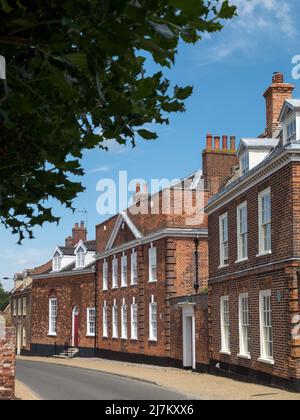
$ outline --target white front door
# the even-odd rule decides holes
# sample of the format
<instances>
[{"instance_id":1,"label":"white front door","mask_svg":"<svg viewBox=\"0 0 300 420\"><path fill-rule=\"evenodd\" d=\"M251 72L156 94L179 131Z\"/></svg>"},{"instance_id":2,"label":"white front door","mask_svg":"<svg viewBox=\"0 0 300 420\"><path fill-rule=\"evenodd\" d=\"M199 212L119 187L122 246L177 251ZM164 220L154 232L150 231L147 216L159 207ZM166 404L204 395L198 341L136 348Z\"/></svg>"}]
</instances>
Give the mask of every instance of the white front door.
<instances>
[{"instance_id":1,"label":"white front door","mask_svg":"<svg viewBox=\"0 0 300 420\"><path fill-rule=\"evenodd\" d=\"M17 326L17 332L16 336L17 340L17 355L20 356L21 354L21 347L22 343L21 345L22 339L22 328L19 324L19 326Z\"/></svg>"},{"instance_id":2,"label":"white front door","mask_svg":"<svg viewBox=\"0 0 300 420\"><path fill-rule=\"evenodd\" d=\"M183 366L189 368L196 369L196 355L195 332L195 323L194 306L187 306L183 308Z\"/></svg>"}]
</instances>

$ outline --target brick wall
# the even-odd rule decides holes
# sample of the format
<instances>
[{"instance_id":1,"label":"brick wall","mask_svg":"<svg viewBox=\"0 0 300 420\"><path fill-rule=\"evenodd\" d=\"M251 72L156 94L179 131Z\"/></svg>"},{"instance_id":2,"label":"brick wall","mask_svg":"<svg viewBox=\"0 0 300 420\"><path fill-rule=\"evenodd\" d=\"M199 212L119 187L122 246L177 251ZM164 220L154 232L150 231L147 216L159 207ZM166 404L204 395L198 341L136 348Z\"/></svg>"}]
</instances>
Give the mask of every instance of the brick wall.
<instances>
[{"instance_id":1,"label":"brick wall","mask_svg":"<svg viewBox=\"0 0 300 420\"><path fill-rule=\"evenodd\" d=\"M0 400L9 400L14 399L15 395L15 328L6 328L6 339L0 339Z\"/></svg>"},{"instance_id":2,"label":"brick wall","mask_svg":"<svg viewBox=\"0 0 300 420\"><path fill-rule=\"evenodd\" d=\"M79 347L83 349L94 349L94 337L86 337L87 331L87 308L95 308L94 273L88 274L75 274L72 276L63 276L53 277L46 279L34 279L32 287L32 321L31 342L32 350L45 348L45 352L53 353L56 345L57 348L71 345L72 331L72 310L76 305L79 310ZM58 306L57 323L57 337L48 337L49 327L49 297L56 297Z\"/></svg>"},{"instance_id":3,"label":"brick wall","mask_svg":"<svg viewBox=\"0 0 300 420\"><path fill-rule=\"evenodd\" d=\"M269 382L275 385L291 387L291 389L300 390L299 380L300 376L300 341L292 338L292 332L295 326L295 315L299 317L299 287L298 275L300 250L299 246L300 172L300 164L290 163L243 194L209 216L209 254L210 258L209 303L210 355L213 364L219 362L221 371L258 381ZM260 341L259 298L260 291L270 289L272 294L272 312L274 351L274 365L269 365L258 361L261 352ZM269 187L271 188L272 215L271 233L272 237L272 254L258 257L258 193ZM239 293L249 293L250 331L251 341L250 345L251 361L239 357ZM236 207L244 201L248 202L248 261L237 263L237 222ZM230 329L231 355L220 354L221 344L220 297L229 295L230 315ZM229 267L219 269L219 216L228 212L229 234Z\"/></svg>"}]
</instances>

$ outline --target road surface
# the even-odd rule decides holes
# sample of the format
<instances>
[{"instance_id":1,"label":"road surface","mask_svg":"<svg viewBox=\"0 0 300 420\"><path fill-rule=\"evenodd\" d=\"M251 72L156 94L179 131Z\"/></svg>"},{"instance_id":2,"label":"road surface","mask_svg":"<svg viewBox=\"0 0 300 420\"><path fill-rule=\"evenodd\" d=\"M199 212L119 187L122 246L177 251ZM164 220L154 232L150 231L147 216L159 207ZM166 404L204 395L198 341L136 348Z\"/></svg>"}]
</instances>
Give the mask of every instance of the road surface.
<instances>
[{"instance_id":1,"label":"road surface","mask_svg":"<svg viewBox=\"0 0 300 420\"><path fill-rule=\"evenodd\" d=\"M154 385L95 371L88 370L59 365L19 360L17 363L17 379L22 382L27 386L42 400L149 400L184 400L189 397L162 388Z\"/></svg>"}]
</instances>

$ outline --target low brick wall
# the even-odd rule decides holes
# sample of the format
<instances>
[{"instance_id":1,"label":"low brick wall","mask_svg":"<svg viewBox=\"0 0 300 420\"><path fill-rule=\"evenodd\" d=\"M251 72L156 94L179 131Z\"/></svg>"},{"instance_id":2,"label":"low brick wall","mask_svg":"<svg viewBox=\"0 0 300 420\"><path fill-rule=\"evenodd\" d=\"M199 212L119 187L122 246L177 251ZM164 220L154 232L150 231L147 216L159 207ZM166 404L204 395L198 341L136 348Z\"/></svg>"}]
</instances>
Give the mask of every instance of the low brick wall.
<instances>
[{"instance_id":1,"label":"low brick wall","mask_svg":"<svg viewBox=\"0 0 300 420\"><path fill-rule=\"evenodd\" d=\"M15 328L6 328L6 339L0 339L0 400L10 400L15 398Z\"/></svg>"}]
</instances>

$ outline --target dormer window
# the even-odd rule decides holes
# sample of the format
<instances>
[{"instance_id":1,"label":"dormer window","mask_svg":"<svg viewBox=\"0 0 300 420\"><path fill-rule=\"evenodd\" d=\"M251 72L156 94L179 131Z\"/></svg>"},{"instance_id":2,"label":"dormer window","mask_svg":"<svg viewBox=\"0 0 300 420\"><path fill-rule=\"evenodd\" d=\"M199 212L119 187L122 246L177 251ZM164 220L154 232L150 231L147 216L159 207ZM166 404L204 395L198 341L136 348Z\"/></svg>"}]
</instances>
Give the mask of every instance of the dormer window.
<instances>
[{"instance_id":1,"label":"dormer window","mask_svg":"<svg viewBox=\"0 0 300 420\"><path fill-rule=\"evenodd\" d=\"M287 142L291 142L296 140L296 119L293 119L292 121L287 124Z\"/></svg>"},{"instance_id":2,"label":"dormer window","mask_svg":"<svg viewBox=\"0 0 300 420\"><path fill-rule=\"evenodd\" d=\"M58 252L56 253L55 254L53 258L53 271L59 271L61 268L61 257L59 253Z\"/></svg>"},{"instance_id":3,"label":"dormer window","mask_svg":"<svg viewBox=\"0 0 300 420\"><path fill-rule=\"evenodd\" d=\"M83 249L81 248L77 251L76 258L76 268L83 268L85 265L85 253Z\"/></svg>"},{"instance_id":4,"label":"dormer window","mask_svg":"<svg viewBox=\"0 0 300 420\"><path fill-rule=\"evenodd\" d=\"M249 171L249 155L247 152L243 154L241 158L241 174L244 175Z\"/></svg>"}]
</instances>

